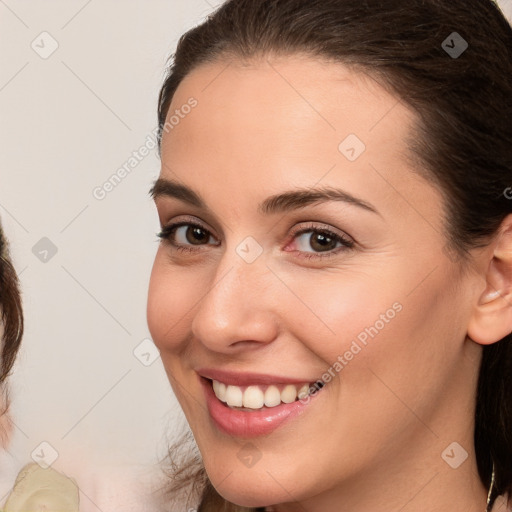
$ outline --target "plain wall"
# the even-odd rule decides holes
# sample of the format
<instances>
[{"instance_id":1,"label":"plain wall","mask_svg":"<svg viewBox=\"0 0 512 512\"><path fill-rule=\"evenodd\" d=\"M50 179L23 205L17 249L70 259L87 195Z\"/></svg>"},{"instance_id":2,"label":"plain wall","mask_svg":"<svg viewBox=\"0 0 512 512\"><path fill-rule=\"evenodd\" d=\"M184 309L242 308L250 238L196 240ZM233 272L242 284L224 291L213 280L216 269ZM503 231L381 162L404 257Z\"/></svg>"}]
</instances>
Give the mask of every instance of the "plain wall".
<instances>
[{"instance_id":1,"label":"plain wall","mask_svg":"<svg viewBox=\"0 0 512 512\"><path fill-rule=\"evenodd\" d=\"M148 280L157 243L158 219L148 192L160 169L156 149L138 163L104 198L96 190L111 178L146 143L156 126L156 102L168 55L174 50L178 37L212 11L216 4L202 0L172 0L12 1L0 3L0 215L22 285L26 328L21 350L11 380L12 417L16 426L10 452L18 469L31 460L31 453L45 441L60 454L53 467L68 468L79 462L90 466L152 464L165 453L166 439L183 421L159 358L147 367L156 352L149 341L139 349L143 363L132 352L149 336L145 313ZM0 467L4 480L0 489L0 502L15 478ZM59 46L53 54L46 56L56 42Z\"/></svg>"}]
</instances>

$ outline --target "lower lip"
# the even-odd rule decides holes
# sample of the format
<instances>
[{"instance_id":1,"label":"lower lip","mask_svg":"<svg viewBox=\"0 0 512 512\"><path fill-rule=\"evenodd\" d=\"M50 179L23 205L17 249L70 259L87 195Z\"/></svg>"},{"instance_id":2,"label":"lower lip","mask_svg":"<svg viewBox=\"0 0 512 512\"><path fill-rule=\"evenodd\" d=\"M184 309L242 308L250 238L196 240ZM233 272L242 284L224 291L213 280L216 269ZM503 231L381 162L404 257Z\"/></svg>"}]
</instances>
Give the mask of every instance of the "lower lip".
<instances>
[{"instance_id":1,"label":"lower lip","mask_svg":"<svg viewBox=\"0 0 512 512\"><path fill-rule=\"evenodd\" d=\"M222 431L232 436L247 438L261 436L271 433L285 422L302 414L312 401L316 399L316 395L310 396L308 401L305 403L298 400L289 404L283 404L270 408L264 408L255 412L235 410L231 408L217 398L212 387L211 381L200 376L201 383L205 392L208 410L211 417L218 428Z\"/></svg>"}]
</instances>

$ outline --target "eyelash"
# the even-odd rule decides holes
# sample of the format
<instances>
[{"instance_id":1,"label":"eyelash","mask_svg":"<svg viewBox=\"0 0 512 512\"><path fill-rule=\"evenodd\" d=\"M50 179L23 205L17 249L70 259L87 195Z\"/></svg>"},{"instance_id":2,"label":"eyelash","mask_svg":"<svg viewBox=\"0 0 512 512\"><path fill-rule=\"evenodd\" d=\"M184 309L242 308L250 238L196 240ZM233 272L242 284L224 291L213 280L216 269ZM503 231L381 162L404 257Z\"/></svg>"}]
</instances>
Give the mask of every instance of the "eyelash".
<instances>
[{"instance_id":1,"label":"eyelash","mask_svg":"<svg viewBox=\"0 0 512 512\"><path fill-rule=\"evenodd\" d=\"M321 234L326 235L337 242L341 242L342 246L324 253L318 252L289 251L292 252L297 252L300 257L307 259L318 259L331 257L336 255L340 252L355 248L355 243L351 240L326 228L320 228L317 226L309 225L292 234L292 239L304 234L309 233ZM212 236L208 230L198 223L182 221L165 226L162 229L157 235L160 239L169 243L175 251L186 253L196 253L199 249L192 246L182 245L173 242L171 238L179 227L186 226L198 228L204 231L210 236Z\"/></svg>"}]
</instances>

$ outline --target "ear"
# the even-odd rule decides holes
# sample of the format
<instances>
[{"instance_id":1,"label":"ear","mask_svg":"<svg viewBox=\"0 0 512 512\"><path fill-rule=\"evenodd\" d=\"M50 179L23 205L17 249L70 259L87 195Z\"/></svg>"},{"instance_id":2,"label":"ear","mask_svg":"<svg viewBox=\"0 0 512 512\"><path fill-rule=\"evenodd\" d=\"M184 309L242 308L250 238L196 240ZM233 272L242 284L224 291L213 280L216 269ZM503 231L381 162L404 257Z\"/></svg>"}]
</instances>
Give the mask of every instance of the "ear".
<instances>
[{"instance_id":1,"label":"ear","mask_svg":"<svg viewBox=\"0 0 512 512\"><path fill-rule=\"evenodd\" d=\"M508 215L503 221L495 238L491 245L495 247L485 275L486 287L475 305L468 326L468 336L477 343L484 345L488 345L499 341L512 332L512 215Z\"/></svg>"}]
</instances>

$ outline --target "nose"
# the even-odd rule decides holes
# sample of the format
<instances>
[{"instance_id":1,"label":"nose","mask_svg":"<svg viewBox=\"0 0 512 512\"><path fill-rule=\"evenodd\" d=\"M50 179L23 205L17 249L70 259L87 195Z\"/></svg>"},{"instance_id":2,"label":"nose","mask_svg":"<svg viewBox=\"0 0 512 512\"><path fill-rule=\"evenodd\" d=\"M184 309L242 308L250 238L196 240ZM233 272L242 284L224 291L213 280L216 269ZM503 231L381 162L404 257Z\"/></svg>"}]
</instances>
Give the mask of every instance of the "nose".
<instances>
[{"instance_id":1,"label":"nose","mask_svg":"<svg viewBox=\"0 0 512 512\"><path fill-rule=\"evenodd\" d=\"M279 332L276 308L278 297L275 287L276 280L271 271L267 268L263 254L255 261L248 263L233 249L225 251L205 290L205 294L198 305L192 321L192 333L199 342L212 351L231 355L240 351L257 348L272 342L277 336Z\"/></svg>"}]
</instances>

